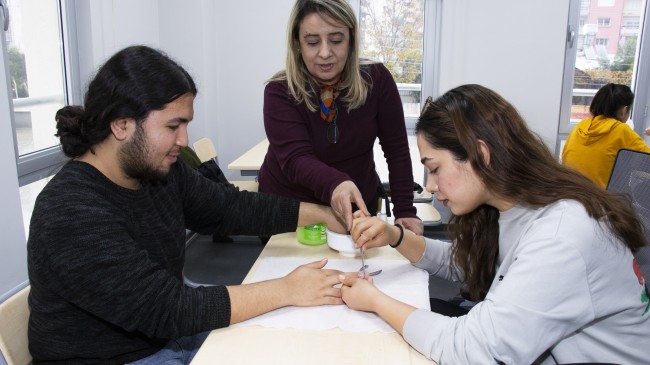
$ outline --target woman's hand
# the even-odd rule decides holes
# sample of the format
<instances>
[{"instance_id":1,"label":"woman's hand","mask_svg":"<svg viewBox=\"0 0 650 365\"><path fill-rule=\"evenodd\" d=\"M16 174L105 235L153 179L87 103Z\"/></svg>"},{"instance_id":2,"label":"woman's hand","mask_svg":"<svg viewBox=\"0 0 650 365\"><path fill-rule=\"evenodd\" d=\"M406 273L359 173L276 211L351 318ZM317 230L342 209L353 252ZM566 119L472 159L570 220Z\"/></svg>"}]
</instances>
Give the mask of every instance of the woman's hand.
<instances>
[{"instance_id":1,"label":"woman's hand","mask_svg":"<svg viewBox=\"0 0 650 365\"><path fill-rule=\"evenodd\" d=\"M349 275L339 275L339 281L342 283L341 290L343 302L351 309L372 312L374 311L374 299L384 294L373 285L373 279L369 276L365 279L357 276Z\"/></svg>"},{"instance_id":2,"label":"woman's hand","mask_svg":"<svg viewBox=\"0 0 650 365\"><path fill-rule=\"evenodd\" d=\"M390 297L375 287L371 276L366 279L352 276L340 275L339 279L342 285L341 290L343 302L351 309L377 313L382 318L402 335L405 321L417 308Z\"/></svg>"},{"instance_id":3,"label":"woman's hand","mask_svg":"<svg viewBox=\"0 0 650 365\"><path fill-rule=\"evenodd\" d=\"M387 223L383 220L377 217L367 217L359 212L355 212L354 216L355 216L351 233L352 238L355 243L355 247L363 247L364 251L370 248L384 246L392 242L396 242L399 236L399 229Z\"/></svg>"},{"instance_id":4,"label":"woman's hand","mask_svg":"<svg viewBox=\"0 0 650 365\"><path fill-rule=\"evenodd\" d=\"M370 215L364 202L361 194L359 190L353 182L348 180L343 182L336 187L333 192L330 204L335 213L342 221L346 223L348 232L352 229L352 223L353 219L352 210L352 203L355 203L361 212L368 216Z\"/></svg>"},{"instance_id":5,"label":"woman's hand","mask_svg":"<svg viewBox=\"0 0 650 365\"><path fill-rule=\"evenodd\" d=\"M422 220L421 220L417 218L400 218L395 220L395 223L398 224L402 225L404 228L409 230L413 232L417 235L422 236L424 231L424 226Z\"/></svg>"}]
</instances>

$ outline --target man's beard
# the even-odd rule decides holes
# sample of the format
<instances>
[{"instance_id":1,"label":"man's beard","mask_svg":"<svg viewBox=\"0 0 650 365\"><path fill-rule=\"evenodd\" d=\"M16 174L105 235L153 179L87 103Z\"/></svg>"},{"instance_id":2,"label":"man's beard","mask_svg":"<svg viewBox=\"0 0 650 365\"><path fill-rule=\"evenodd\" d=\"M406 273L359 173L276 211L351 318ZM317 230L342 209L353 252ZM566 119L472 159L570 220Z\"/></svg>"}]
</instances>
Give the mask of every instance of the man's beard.
<instances>
[{"instance_id":1,"label":"man's beard","mask_svg":"<svg viewBox=\"0 0 650 365\"><path fill-rule=\"evenodd\" d=\"M127 142L120 150L118 158L124 173L129 177L138 180L143 184L148 182L152 184L165 183L167 182L168 171L157 169L150 164L148 160L148 149L146 143L143 127L137 122L135 133L131 141Z\"/></svg>"}]
</instances>

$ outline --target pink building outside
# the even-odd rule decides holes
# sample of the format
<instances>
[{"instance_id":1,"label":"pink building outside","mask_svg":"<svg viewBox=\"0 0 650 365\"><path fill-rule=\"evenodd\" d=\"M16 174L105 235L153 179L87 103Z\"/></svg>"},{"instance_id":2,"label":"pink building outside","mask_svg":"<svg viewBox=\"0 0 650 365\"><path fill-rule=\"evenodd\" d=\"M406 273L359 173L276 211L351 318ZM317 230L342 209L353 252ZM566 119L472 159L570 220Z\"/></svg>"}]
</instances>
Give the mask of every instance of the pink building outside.
<instances>
[{"instance_id":1,"label":"pink building outside","mask_svg":"<svg viewBox=\"0 0 650 365\"><path fill-rule=\"evenodd\" d=\"M611 56L615 55L620 44L625 42L626 38L638 36L640 27L640 19L642 0L582 0L581 17L582 33L584 41L583 45L586 53L593 53L588 58L605 56L605 54Z\"/></svg>"}]
</instances>

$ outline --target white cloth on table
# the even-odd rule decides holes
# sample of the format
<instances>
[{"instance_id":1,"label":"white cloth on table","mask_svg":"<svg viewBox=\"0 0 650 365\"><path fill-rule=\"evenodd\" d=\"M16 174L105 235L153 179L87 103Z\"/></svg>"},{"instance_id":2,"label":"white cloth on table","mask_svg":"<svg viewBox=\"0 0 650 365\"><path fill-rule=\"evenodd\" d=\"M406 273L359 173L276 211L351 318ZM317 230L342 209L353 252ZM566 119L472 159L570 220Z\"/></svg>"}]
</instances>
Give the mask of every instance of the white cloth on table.
<instances>
[{"instance_id":1,"label":"white cloth on table","mask_svg":"<svg viewBox=\"0 0 650 365\"><path fill-rule=\"evenodd\" d=\"M314 307L284 307L237 324L239 326L259 325L265 327L323 330L337 327L345 331L356 332L396 332L386 322L374 313L355 311L344 305L325 305ZM366 260L369 272L382 269L382 273L373 277L374 285L387 295L419 308L430 309L428 285L429 274L424 270L412 266L408 261L400 260ZM263 259L253 276L251 282L257 282L276 278L284 276L299 266L316 260L312 258L282 257L268 257ZM325 268L336 269L346 272L358 271L361 266L361 260L346 260L330 259Z\"/></svg>"}]
</instances>

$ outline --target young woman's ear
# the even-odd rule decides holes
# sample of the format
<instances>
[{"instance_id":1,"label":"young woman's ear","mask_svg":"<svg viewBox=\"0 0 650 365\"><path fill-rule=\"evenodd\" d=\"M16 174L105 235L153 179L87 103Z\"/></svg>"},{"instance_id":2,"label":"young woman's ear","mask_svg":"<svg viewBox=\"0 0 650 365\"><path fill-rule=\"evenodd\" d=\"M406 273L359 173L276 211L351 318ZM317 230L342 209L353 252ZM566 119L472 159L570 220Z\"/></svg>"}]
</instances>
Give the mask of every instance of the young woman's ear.
<instances>
[{"instance_id":1,"label":"young woman's ear","mask_svg":"<svg viewBox=\"0 0 650 365\"><path fill-rule=\"evenodd\" d=\"M490 164L490 152L489 148L486 143L482 140L478 140L479 148L481 152L485 166L489 166Z\"/></svg>"}]
</instances>

